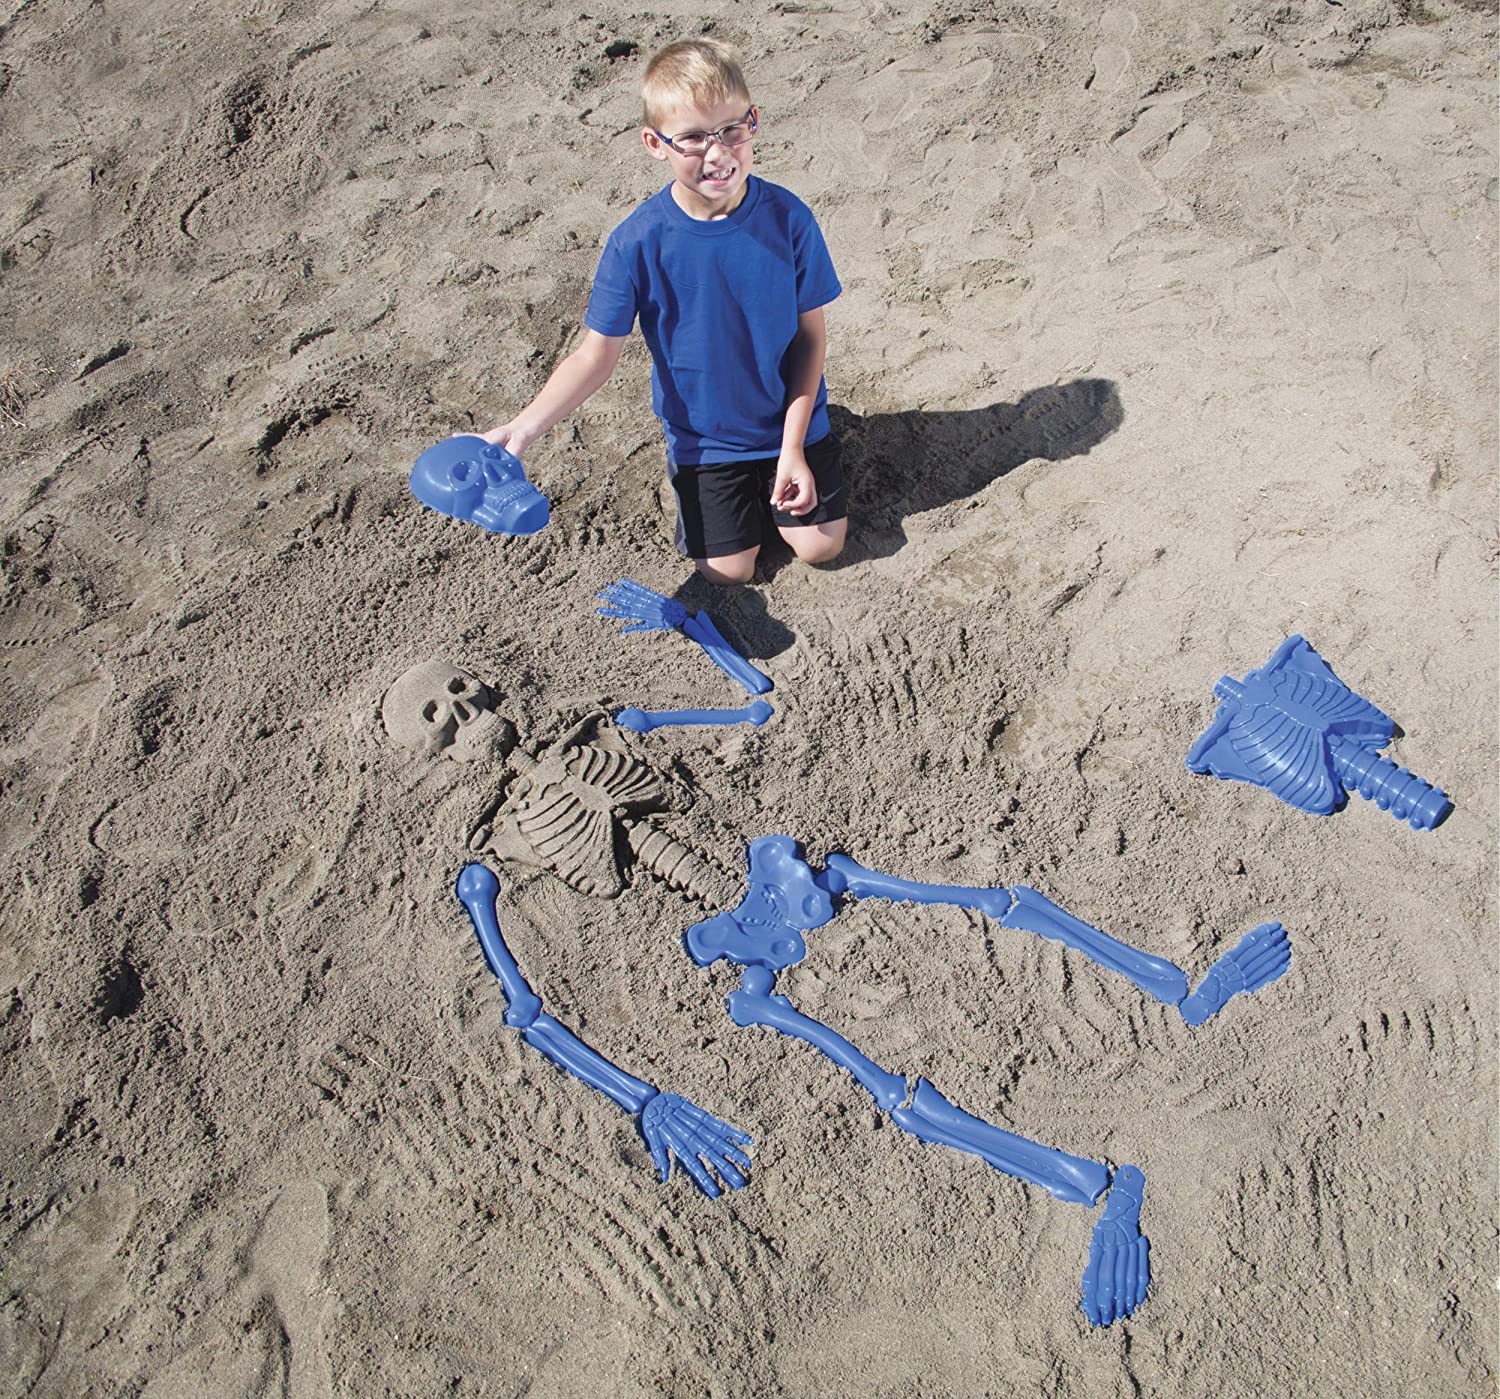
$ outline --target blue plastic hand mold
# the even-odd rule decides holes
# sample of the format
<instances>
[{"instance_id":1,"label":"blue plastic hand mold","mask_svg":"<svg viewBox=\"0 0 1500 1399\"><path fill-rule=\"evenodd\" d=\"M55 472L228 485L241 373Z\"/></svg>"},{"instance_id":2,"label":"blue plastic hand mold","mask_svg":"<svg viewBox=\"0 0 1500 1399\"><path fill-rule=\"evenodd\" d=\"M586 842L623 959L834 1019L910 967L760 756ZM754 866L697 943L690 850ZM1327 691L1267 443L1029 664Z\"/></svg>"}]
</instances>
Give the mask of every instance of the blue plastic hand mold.
<instances>
[{"instance_id":1,"label":"blue plastic hand mold","mask_svg":"<svg viewBox=\"0 0 1500 1399\"><path fill-rule=\"evenodd\" d=\"M727 725L746 723L759 727L774 714L773 706L762 700L757 700L748 706L738 709L692 709L653 711L645 711L638 708L625 708L616 713L613 719L617 726L639 733L646 733L661 727Z\"/></svg>"},{"instance_id":2,"label":"blue plastic hand mold","mask_svg":"<svg viewBox=\"0 0 1500 1399\"><path fill-rule=\"evenodd\" d=\"M551 514L546 499L526 478L521 461L506 450L474 435L459 435L446 439L423 452L411 470L410 490L421 503L443 514L478 525L489 532L516 535L534 534L548 523Z\"/></svg>"},{"instance_id":3,"label":"blue plastic hand mold","mask_svg":"<svg viewBox=\"0 0 1500 1399\"><path fill-rule=\"evenodd\" d=\"M733 1190L745 1186L751 1160L738 1148L751 1145L751 1138L676 1094L663 1093L650 1100L641 1116L640 1127L663 1184L670 1178L673 1155L706 1196L714 1199L721 1193L713 1172Z\"/></svg>"},{"instance_id":4,"label":"blue plastic hand mold","mask_svg":"<svg viewBox=\"0 0 1500 1399\"><path fill-rule=\"evenodd\" d=\"M469 915L487 963L500 981L507 1001L506 1024L520 1030L526 1042L567 1073L600 1092L635 1116L663 1183L669 1180L673 1156L704 1193L713 1198L721 1193L715 1175L733 1190L744 1186L751 1161L739 1148L751 1145L751 1138L678 1095L659 1092L654 1086L623 1071L542 1010L540 1000L525 979L500 930L496 903L500 888L498 877L483 864L468 864L459 875L455 892Z\"/></svg>"},{"instance_id":5,"label":"blue plastic hand mold","mask_svg":"<svg viewBox=\"0 0 1500 1399\"><path fill-rule=\"evenodd\" d=\"M712 663L737 682L751 695L762 695L772 690L772 681L737 653L724 639L705 611L691 616L684 606L629 579L606 586L598 595L609 605L595 610L612 620L631 622L622 632L678 630L695 642Z\"/></svg>"},{"instance_id":6,"label":"blue plastic hand mold","mask_svg":"<svg viewBox=\"0 0 1500 1399\"><path fill-rule=\"evenodd\" d=\"M608 606L596 609L598 614L612 620L632 623L623 628L621 634L646 631L681 630L688 617L687 609L681 604L629 579L623 579L600 590L597 596L607 601Z\"/></svg>"},{"instance_id":7,"label":"blue plastic hand mold","mask_svg":"<svg viewBox=\"0 0 1500 1399\"><path fill-rule=\"evenodd\" d=\"M1223 675L1213 689L1222 701L1212 723L1191 747L1185 763L1191 771L1261 786L1299 810L1326 816L1341 808L1347 800L1344 789L1351 790L1419 830L1431 830L1449 813L1452 804L1443 792L1377 753L1393 737L1394 723L1389 717L1343 683L1304 638L1295 634L1282 642L1266 665L1250 671L1242 683Z\"/></svg>"},{"instance_id":8,"label":"blue plastic hand mold","mask_svg":"<svg viewBox=\"0 0 1500 1399\"><path fill-rule=\"evenodd\" d=\"M1126 1164L1115 1173L1105 1208L1093 1231L1088 1262L1082 1282L1082 1309L1091 1325L1106 1326L1133 1313L1145 1297L1149 1284L1149 1242L1139 1229L1145 1179L1139 1168Z\"/></svg>"}]
</instances>

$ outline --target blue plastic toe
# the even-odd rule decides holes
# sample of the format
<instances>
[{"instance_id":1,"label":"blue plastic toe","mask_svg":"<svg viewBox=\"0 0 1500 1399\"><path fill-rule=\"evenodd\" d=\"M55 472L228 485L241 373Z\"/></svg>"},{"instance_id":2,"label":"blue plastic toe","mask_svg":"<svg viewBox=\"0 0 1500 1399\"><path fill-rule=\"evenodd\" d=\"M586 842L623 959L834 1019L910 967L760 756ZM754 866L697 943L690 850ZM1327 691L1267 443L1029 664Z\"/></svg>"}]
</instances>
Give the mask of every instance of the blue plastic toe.
<instances>
[{"instance_id":1,"label":"blue plastic toe","mask_svg":"<svg viewBox=\"0 0 1500 1399\"><path fill-rule=\"evenodd\" d=\"M546 526L551 515L546 499L527 480L519 458L475 435L459 435L437 443L421 454L411 471L410 490L421 503L448 516L475 524L489 532L528 536Z\"/></svg>"},{"instance_id":2,"label":"blue plastic toe","mask_svg":"<svg viewBox=\"0 0 1500 1399\"><path fill-rule=\"evenodd\" d=\"M1288 937L1280 922L1267 922L1247 933L1235 947L1218 959L1197 989L1180 1003L1179 1009L1187 1024L1198 1027L1221 1010L1235 994L1254 992L1279 978L1289 967L1292 954Z\"/></svg>"},{"instance_id":3,"label":"blue plastic toe","mask_svg":"<svg viewBox=\"0 0 1500 1399\"><path fill-rule=\"evenodd\" d=\"M1090 1324L1104 1327L1132 1313L1145 1298L1149 1285L1149 1243L1138 1227L1146 1178L1138 1168L1126 1164L1116 1172L1102 1216L1093 1230L1088 1263L1082 1280L1082 1308Z\"/></svg>"}]
</instances>

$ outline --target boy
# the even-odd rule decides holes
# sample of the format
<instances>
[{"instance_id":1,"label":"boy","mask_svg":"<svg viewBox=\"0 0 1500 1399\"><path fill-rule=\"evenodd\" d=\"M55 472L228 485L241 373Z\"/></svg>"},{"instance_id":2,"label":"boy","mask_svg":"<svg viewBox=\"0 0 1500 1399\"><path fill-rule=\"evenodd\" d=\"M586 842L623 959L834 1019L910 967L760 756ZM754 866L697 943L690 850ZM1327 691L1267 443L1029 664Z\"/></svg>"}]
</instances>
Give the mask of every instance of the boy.
<instances>
[{"instance_id":1,"label":"boy","mask_svg":"<svg viewBox=\"0 0 1500 1399\"><path fill-rule=\"evenodd\" d=\"M767 519L805 563L830 562L843 548L847 523L838 443L829 429L822 373L827 343L822 308L842 291L816 220L790 192L750 175L759 117L732 49L718 41L699 39L670 44L649 61L642 85L645 150L670 168L672 183L637 207L609 236L598 266L579 347L561 361L535 399L510 420L481 435L520 457L535 440L599 389L609 378L637 316L653 359L653 408L663 425L679 512L677 543L705 578L718 584L745 583L752 578Z\"/></svg>"}]
</instances>

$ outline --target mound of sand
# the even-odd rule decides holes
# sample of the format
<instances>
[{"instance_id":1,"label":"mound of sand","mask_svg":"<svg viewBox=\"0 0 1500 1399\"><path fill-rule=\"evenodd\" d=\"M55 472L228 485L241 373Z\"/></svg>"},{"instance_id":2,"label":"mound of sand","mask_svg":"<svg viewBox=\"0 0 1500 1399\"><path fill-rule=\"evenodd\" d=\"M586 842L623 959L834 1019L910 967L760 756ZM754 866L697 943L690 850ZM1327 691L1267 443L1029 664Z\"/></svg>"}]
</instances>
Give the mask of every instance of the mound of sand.
<instances>
[{"instance_id":1,"label":"mound of sand","mask_svg":"<svg viewBox=\"0 0 1500 1399\"><path fill-rule=\"evenodd\" d=\"M10 0L0 24L3 918L0 1045L0 1389L12 1394L1476 1394L1493 1384L1496 1077L1496 20L1492 0L901 7L861 1L655 9L278 3L114 6ZM1279 918L1293 936L1291 972L1201 1029L1070 951L956 909L859 902L818 933L779 987L896 1073L924 1075L966 1110L1089 1159L1142 1167L1156 1279L1131 1321L1090 1331L1077 1299L1094 1214L893 1129L854 1082L804 1045L727 1019L728 970L697 971L679 947L698 906L633 866L617 899L586 898L548 876L506 882L504 929L549 1011L632 1072L692 1098L756 1137L751 1187L711 1202L680 1176L660 1186L630 1118L544 1061L503 1024L452 882L516 768L409 753L385 734L380 699L410 665L446 657L487 682L526 744L548 743L590 708L741 703L681 637L623 636L593 614L595 590L626 575L704 608L776 683L767 726L620 738L678 796L669 829L729 870L768 831L929 881L1031 885L1093 924L1198 975L1255 923ZM700 26L741 45L766 122L756 166L817 211L847 290L830 309L829 385L854 497L849 554L824 572L774 560L751 589L709 596L674 555L639 340L611 384L528 458L554 516L532 539L496 539L418 507L405 472L429 441L515 411L575 337L602 237L661 176L638 148L636 84L649 51ZM1294 631L1402 726L1392 754L1454 796L1451 820L1420 836L1362 801L1326 820L1183 768L1220 673L1242 674Z\"/></svg>"}]
</instances>

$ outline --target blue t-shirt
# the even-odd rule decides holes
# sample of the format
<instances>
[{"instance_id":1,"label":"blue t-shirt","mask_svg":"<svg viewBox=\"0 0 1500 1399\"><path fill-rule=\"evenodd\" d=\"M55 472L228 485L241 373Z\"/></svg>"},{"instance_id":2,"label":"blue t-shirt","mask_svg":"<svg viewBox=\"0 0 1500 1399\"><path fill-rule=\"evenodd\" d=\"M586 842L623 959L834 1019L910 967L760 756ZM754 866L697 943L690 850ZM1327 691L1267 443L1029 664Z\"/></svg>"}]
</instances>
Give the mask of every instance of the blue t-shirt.
<instances>
[{"instance_id":1,"label":"blue t-shirt","mask_svg":"<svg viewBox=\"0 0 1500 1399\"><path fill-rule=\"evenodd\" d=\"M818 226L809 208L789 191L751 175L741 204L724 219L696 221L677 206L668 186L641 204L610 233L600 260L583 323L604 336L627 336L637 317L653 359L653 409L662 422L672 463L679 466L707 465L779 454L788 392L783 367L800 315L834 300L842 289ZM825 385L821 382L805 442L814 443L829 433Z\"/></svg>"}]
</instances>

